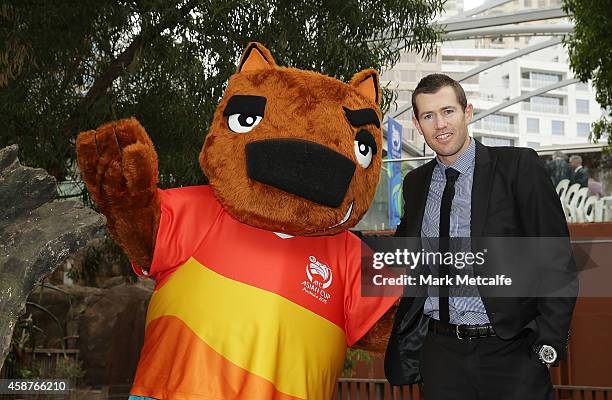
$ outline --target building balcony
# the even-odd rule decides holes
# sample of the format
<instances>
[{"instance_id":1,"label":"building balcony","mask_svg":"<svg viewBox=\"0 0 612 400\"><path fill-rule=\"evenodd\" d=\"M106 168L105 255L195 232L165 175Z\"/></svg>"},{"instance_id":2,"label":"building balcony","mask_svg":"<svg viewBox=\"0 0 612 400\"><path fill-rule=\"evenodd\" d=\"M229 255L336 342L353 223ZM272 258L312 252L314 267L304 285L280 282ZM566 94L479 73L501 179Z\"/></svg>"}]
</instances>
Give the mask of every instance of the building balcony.
<instances>
[{"instance_id":1,"label":"building balcony","mask_svg":"<svg viewBox=\"0 0 612 400\"><path fill-rule=\"evenodd\" d=\"M563 105L545 104L532 103L526 102L522 102L522 110L527 111L540 112L558 114L568 114L568 107Z\"/></svg>"},{"instance_id":2,"label":"building balcony","mask_svg":"<svg viewBox=\"0 0 612 400\"><path fill-rule=\"evenodd\" d=\"M504 133L518 133L518 124L510 124L488 121L486 119L482 119L477 121L472 125L474 129L490 131Z\"/></svg>"},{"instance_id":3,"label":"building balcony","mask_svg":"<svg viewBox=\"0 0 612 400\"><path fill-rule=\"evenodd\" d=\"M528 79L522 78L521 81L522 87L525 88L536 89L544 87L552 84L557 82L551 81L540 80ZM562 88L555 89L555 91L567 91L567 87L560 87Z\"/></svg>"}]
</instances>

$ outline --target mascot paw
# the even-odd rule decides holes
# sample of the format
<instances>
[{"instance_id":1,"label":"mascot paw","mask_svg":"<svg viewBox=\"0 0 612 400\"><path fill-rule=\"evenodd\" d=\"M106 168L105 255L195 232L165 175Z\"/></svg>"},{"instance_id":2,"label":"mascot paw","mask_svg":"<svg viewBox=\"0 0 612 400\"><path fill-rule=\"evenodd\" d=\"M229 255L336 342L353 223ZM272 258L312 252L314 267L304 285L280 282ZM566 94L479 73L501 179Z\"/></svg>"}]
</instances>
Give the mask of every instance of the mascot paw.
<instances>
[{"instance_id":1,"label":"mascot paw","mask_svg":"<svg viewBox=\"0 0 612 400\"><path fill-rule=\"evenodd\" d=\"M105 124L97 129L81 133L77 139L77 155L78 161L84 181L96 205L102 210L119 206L123 206L129 203L133 206L145 207L155 193L158 173L157 156L152 143L144 129L136 119L130 118Z\"/></svg>"}]
</instances>

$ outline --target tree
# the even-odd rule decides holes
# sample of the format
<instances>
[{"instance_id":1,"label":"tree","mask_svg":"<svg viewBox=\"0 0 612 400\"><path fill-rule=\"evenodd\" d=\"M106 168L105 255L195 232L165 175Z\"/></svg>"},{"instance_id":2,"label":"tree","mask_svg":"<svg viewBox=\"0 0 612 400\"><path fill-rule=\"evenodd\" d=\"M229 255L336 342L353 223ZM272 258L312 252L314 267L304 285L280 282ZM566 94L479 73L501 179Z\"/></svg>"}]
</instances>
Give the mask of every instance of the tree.
<instances>
[{"instance_id":1,"label":"tree","mask_svg":"<svg viewBox=\"0 0 612 400\"><path fill-rule=\"evenodd\" d=\"M577 78L584 82L592 80L596 93L596 100L606 111L599 120L594 123L592 127L591 139L597 141L606 134L608 135L608 144L612 146L612 35L610 35L610 27L612 23L612 9L609 2L598 0L564 0L563 9L568 14L573 15L571 18L575 24L573 33L565 39L564 43L568 51L570 62L570 66Z\"/></svg>"},{"instance_id":2,"label":"tree","mask_svg":"<svg viewBox=\"0 0 612 400\"><path fill-rule=\"evenodd\" d=\"M74 173L74 140L79 131L94 128L104 122L133 115L141 121L154 141L160 157L160 186L167 187L201 183L204 179L197 163L197 156L216 106L222 95L226 81L234 71L237 58L248 41L261 41L271 50L279 64L318 71L346 81L356 72L367 67L379 68L397 63L400 48L392 37L409 38L402 46L425 56L432 55L440 34L430 23L443 9L444 0L342 0L328 1L252 0L247 2L220 0L57 0L49 3L36 0L0 0L0 146L15 142L20 145L20 155L28 164L45 168L60 181ZM386 94L384 106L389 105L390 95Z\"/></svg>"}]
</instances>

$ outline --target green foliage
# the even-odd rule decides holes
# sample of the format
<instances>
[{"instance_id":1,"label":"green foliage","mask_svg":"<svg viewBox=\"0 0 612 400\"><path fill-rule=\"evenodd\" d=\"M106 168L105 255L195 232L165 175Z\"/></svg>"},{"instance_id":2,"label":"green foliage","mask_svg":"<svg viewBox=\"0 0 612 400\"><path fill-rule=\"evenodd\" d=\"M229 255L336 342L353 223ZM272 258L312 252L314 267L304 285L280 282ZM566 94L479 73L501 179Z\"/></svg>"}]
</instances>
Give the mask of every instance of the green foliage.
<instances>
[{"instance_id":1,"label":"green foliage","mask_svg":"<svg viewBox=\"0 0 612 400\"><path fill-rule=\"evenodd\" d=\"M83 377L86 372L83 368L83 362L74 359L66 356L59 358L51 376L46 378L59 379L67 379L73 381L73 382Z\"/></svg>"},{"instance_id":2,"label":"green foliage","mask_svg":"<svg viewBox=\"0 0 612 400\"><path fill-rule=\"evenodd\" d=\"M371 358L368 352L364 350L358 349L353 349L349 348L346 353L345 360L343 368L342 377L351 377L354 372L354 368L357 362L361 361L370 362Z\"/></svg>"},{"instance_id":3,"label":"green foliage","mask_svg":"<svg viewBox=\"0 0 612 400\"><path fill-rule=\"evenodd\" d=\"M563 0L563 10L569 14L574 14L571 18L575 24L574 31L564 42L570 58L570 66L577 78L584 82L591 79L596 92L596 101L607 110L600 120L593 123L591 139L596 142L606 134L608 135L608 144L612 146L612 36L609 31L612 23L612 8L608 1L594 0Z\"/></svg>"},{"instance_id":4,"label":"green foliage","mask_svg":"<svg viewBox=\"0 0 612 400\"><path fill-rule=\"evenodd\" d=\"M27 316L21 316L17 321L11 338L10 349L5 361L9 369L13 371L12 377L22 379L29 379L39 375L38 373L29 366L25 360L26 346L31 345L32 337L37 329L32 318L32 314L28 314Z\"/></svg>"},{"instance_id":5,"label":"green foliage","mask_svg":"<svg viewBox=\"0 0 612 400\"><path fill-rule=\"evenodd\" d=\"M280 65L316 70L346 81L363 68L393 65L398 59L400 47L404 46L425 56L432 54L439 36L430 21L442 11L444 0L296 1L278 0L224 1L218 0L61 0L42 2L35 0L0 0L0 147L15 142L20 145L20 156L25 164L44 168L60 180L74 174L74 139L79 131L94 128L105 122L134 115L142 122L156 145L160 160L160 187L200 184L204 181L197 158L214 111L240 54L247 42L255 40L264 43L272 52ZM392 99L387 91L382 108L387 107ZM399 47L394 38L406 38Z\"/></svg>"},{"instance_id":6,"label":"green foliage","mask_svg":"<svg viewBox=\"0 0 612 400\"><path fill-rule=\"evenodd\" d=\"M115 265L119 267L119 272L121 276L125 277L128 282L136 282L137 278L133 271L129 260L120 246L115 243L110 237L106 236L105 237L90 243L82 255L76 258L72 266L68 272L68 277L74 281L87 286L97 287L99 275Z\"/></svg>"}]
</instances>

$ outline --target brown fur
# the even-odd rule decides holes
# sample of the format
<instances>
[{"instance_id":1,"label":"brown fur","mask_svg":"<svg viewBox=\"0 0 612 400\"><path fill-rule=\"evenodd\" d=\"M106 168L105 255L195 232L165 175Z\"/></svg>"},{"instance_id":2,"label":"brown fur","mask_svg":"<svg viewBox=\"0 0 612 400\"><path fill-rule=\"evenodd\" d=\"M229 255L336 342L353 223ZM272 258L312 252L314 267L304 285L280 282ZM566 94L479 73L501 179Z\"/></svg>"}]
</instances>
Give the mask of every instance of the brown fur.
<instances>
[{"instance_id":1,"label":"brown fur","mask_svg":"<svg viewBox=\"0 0 612 400\"><path fill-rule=\"evenodd\" d=\"M161 212L157 190L157 156L151 140L137 120L132 118L106 124L93 131L82 132L77 139L77 156L83 179L96 205L106 217L108 229L112 237L126 252L131 261L143 269L149 269L152 260L154 245Z\"/></svg>"},{"instance_id":2,"label":"brown fur","mask_svg":"<svg viewBox=\"0 0 612 400\"><path fill-rule=\"evenodd\" d=\"M396 312L399 305L399 299L359 341L352 346L353 348L365 350L376 353L384 353L386 349L387 344L392 328Z\"/></svg>"},{"instance_id":3,"label":"brown fur","mask_svg":"<svg viewBox=\"0 0 612 400\"><path fill-rule=\"evenodd\" d=\"M353 109L374 108L380 119L379 105L380 91L377 72L370 69L358 72L348 84L314 72L278 67L267 48L252 42L255 51L253 60L244 60L246 51L239 64L244 67L231 77L224 96L215 113L211 127L200 155L200 163L225 210L242 222L264 229L296 235L324 235L338 233L355 225L369 208L379 179L382 149L382 131L373 125L356 128L350 125L341 106ZM160 216L160 206L157 191L157 156L151 141L138 121L132 118L106 124L93 131L81 133L77 140L77 155L84 181L94 201L107 218L110 233L134 263L145 269L150 268ZM289 138L307 140L322 144L354 161L356 170L344 200L339 208L326 207L249 179L246 172L245 146L252 141L272 138ZM267 100L265 114L260 124L247 134L237 134L230 131L223 111L230 97L236 94L265 96ZM397 304L354 347L380 352L385 350ZM365 169L358 164L354 152L354 140L357 129L365 128L374 136L378 149L369 167ZM347 222L333 229L326 229L342 219L352 200L353 213Z\"/></svg>"},{"instance_id":4,"label":"brown fur","mask_svg":"<svg viewBox=\"0 0 612 400\"><path fill-rule=\"evenodd\" d=\"M375 138L379 152L373 157L371 165L365 170L358 164L354 152L354 138L358 129L350 125L341 106L352 109L373 108L381 117L375 99L366 97L367 93L375 93L379 99L378 76L375 70L366 70L356 74L350 85L314 72L276 66L273 60L268 68L259 67L255 70L242 70L231 77L223 99L217 109L209 132L200 156L200 163L215 193L227 211L239 221L259 228L295 235L317 235L338 233L355 225L369 208L379 179L382 149L382 137L380 129L373 125L364 126ZM245 146L254 140L286 138L306 140L322 144L354 161L357 167L348 191L342 204L337 208L327 207L252 180L247 176ZM264 119L248 134L237 134L230 131L223 111L230 97L237 94L265 96L267 100ZM352 214L347 222L333 229L325 229L341 221L349 207L354 201ZM362 95L364 80L368 80L374 89ZM264 46L258 45L262 54L271 59L271 55Z\"/></svg>"}]
</instances>

